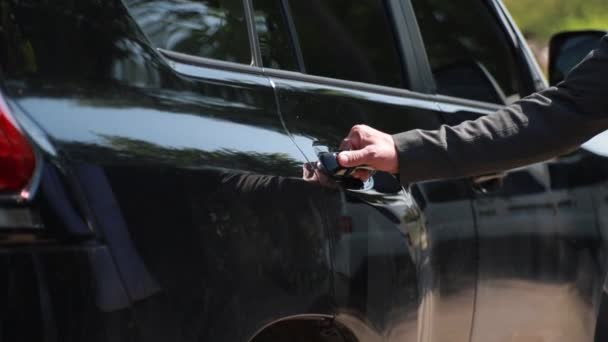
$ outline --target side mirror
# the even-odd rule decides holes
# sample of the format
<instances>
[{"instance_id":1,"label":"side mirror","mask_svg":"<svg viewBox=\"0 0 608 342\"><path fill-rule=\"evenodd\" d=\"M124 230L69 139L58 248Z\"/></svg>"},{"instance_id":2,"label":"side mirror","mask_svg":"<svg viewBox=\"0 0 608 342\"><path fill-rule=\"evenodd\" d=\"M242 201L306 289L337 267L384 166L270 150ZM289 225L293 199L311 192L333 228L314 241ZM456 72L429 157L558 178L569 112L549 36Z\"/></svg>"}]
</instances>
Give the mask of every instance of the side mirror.
<instances>
[{"instance_id":1,"label":"side mirror","mask_svg":"<svg viewBox=\"0 0 608 342\"><path fill-rule=\"evenodd\" d=\"M550 43L549 78L550 85L555 85L564 80L567 74L589 54L590 52L598 47L601 39L606 35L606 31L577 31L573 32L565 32L559 33L553 36Z\"/></svg>"}]
</instances>

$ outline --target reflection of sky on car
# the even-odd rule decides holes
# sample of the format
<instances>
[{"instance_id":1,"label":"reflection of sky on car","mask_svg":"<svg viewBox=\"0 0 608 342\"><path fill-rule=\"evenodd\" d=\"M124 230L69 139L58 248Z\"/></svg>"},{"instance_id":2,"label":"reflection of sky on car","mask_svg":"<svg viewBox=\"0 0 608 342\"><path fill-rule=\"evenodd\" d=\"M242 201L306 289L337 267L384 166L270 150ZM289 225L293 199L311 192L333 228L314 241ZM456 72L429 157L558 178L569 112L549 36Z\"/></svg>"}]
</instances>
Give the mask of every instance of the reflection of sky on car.
<instances>
[{"instance_id":1,"label":"reflection of sky on car","mask_svg":"<svg viewBox=\"0 0 608 342\"><path fill-rule=\"evenodd\" d=\"M155 35L167 32L167 24L174 25L179 25L180 30L169 30L169 35L166 39L166 44L165 48L170 48L175 46L192 35L192 31L202 31L209 35L214 35L221 28L226 17L226 13L218 11L214 8L210 8L202 3L189 2L179 3L171 3L156 1L136 5L130 7L133 12L135 17L139 18L141 26L146 28L147 32L153 31Z\"/></svg>"},{"instance_id":2,"label":"reflection of sky on car","mask_svg":"<svg viewBox=\"0 0 608 342\"><path fill-rule=\"evenodd\" d=\"M82 106L75 100L27 99L20 102L24 108L44 108L46 114L36 117L52 136L83 143L105 144L104 136L117 137L125 137L174 148L193 148L209 151L224 149L231 149L241 151L255 151L261 153L284 153L296 160L301 160L302 156L287 136L272 130L192 114L168 113L146 108L117 108L109 112L101 107L92 107ZM73 126L90 128L74 130ZM75 112L79 115L70 115Z\"/></svg>"},{"instance_id":3,"label":"reflection of sky on car","mask_svg":"<svg viewBox=\"0 0 608 342\"><path fill-rule=\"evenodd\" d=\"M601 156L608 157L608 130L599 134L590 140L586 143L582 145L582 148L596 154Z\"/></svg>"}]
</instances>

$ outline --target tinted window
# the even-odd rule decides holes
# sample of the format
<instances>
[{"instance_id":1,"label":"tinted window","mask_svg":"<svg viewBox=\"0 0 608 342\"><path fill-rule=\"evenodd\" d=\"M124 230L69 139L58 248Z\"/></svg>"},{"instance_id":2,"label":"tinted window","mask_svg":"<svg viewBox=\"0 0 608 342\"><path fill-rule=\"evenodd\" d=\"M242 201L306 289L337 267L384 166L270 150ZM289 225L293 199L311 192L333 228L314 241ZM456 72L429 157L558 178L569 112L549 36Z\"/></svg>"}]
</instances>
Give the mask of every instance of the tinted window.
<instances>
[{"instance_id":1,"label":"tinted window","mask_svg":"<svg viewBox=\"0 0 608 342\"><path fill-rule=\"evenodd\" d=\"M296 62L295 49L290 37L287 18L281 4L281 0L253 0L256 29L258 33L259 41L263 64L265 67L278 69L295 71L299 69Z\"/></svg>"},{"instance_id":2,"label":"tinted window","mask_svg":"<svg viewBox=\"0 0 608 342\"><path fill-rule=\"evenodd\" d=\"M476 0L412 0L438 90L441 94L500 104L510 103L519 98L519 75L514 54L498 21L491 12L484 1Z\"/></svg>"},{"instance_id":3,"label":"tinted window","mask_svg":"<svg viewBox=\"0 0 608 342\"><path fill-rule=\"evenodd\" d=\"M232 62L251 63L251 55L243 3L244 2L240 0L125 0L132 15L156 47L197 56L219 59Z\"/></svg>"},{"instance_id":4,"label":"tinted window","mask_svg":"<svg viewBox=\"0 0 608 342\"><path fill-rule=\"evenodd\" d=\"M259 4L276 7L273 11L266 10L266 13L276 16L272 21L278 23L287 19L279 18L281 11L288 11L294 27L294 43L299 43L303 60L305 73L321 76L396 87L404 87L403 72L390 17L384 1L380 0L295 0L289 1L289 9L281 8L281 1L257 1L253 4L257 11ZM276 42L268 40L266 42L276 43L276 47L268 49L272 55L266 57L265 66L272 67L266 60L286 60L280 54L285 52L287 45L284 38ZM290 62L283 65L293 66ZM290 55L295 52L291 48ZM265 39L263 33L260 39Z\"/></svg>"}]
</instances>

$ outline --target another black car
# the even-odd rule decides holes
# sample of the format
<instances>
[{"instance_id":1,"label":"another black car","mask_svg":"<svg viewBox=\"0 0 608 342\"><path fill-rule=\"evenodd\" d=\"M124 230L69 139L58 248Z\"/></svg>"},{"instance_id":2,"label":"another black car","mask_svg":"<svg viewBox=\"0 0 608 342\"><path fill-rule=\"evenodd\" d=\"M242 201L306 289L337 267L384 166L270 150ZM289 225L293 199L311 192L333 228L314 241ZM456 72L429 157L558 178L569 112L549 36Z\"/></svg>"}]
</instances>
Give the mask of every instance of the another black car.
<instances>
[{"instance_id":1,"label":"another black car","mask_svg":"<svg viewBox=\"0 0 608 342\"><path fill-rule=\"evenodd\" d=\"M608 152L600 141L556 160L500 174L468 179L427 182L404 188L395 176L379 172L367 183L344 182L328 188L302 179L303 164L316 161L318 152L335 150L352 125L363 123L391 133L414 129L432 129L485 115L547 86L521 36L499 1L491 0L241 0L0 0L0 341L352 341L592 341L605 324L602 302L608 226Z\"/></svg>"}]
</instances>

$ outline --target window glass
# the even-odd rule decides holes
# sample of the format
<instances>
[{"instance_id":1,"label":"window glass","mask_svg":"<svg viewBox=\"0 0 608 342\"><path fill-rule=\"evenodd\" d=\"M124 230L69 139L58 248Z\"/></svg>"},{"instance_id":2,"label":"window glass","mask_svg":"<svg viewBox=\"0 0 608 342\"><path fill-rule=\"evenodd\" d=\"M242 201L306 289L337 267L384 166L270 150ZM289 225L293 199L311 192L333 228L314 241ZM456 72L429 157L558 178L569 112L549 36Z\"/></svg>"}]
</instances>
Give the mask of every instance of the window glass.
<instances>
[{"instance_id":1,"label":"window glass","mask_svg":"<svg viewBox=\"0 0 608 342\"><path fill-rule=\"evenodd\" d=\"M249 64L252 58L251 57L247 26L243 4L242 0L126 0L126 4L130 10L131 14L156 47L197 56Z\"/></svg>"},{"instance_id":2,"label":"window glass","mask_svg":"<svg viewBox=\"0 0 608 342\"><path fill-rule=\"evenodd\" d=\"M384 0L297 0L289 1L289 9L282 8L281 1L257 1L253 3L257 12L259 4L264 3L276 8L272 13L276 16L280 16L282 11L288 11L293 21L295 42L299 43L305 72L309 74L347 80L397 87L404 87L404 77L392 24ZM288 49L284 39L273 41L267 39L262 45L268 42L275 44L273 48L267 49L272 54L264 60L265 67L272 67L268 62L286 59L281 54L295 54L294 49ZM286 16L272 20L276 23L287 20ZM283 65L292 66L294 61ZM283 23L285 30L290 26Z\"/></svg>"},{"instance_id":3,"label":"window glass","mask_svg":"<svg viewBox=\"0 0 608 342\"><path fill-rule=\"evenodd\" d=\"M490 11L485 2L477 0L412 0L438 90L441 94L500 104L511 103L519 98L519 74L514 53L498 21Z\"/></svg>"},{"instance_id":4,"label":"window glass","mask_svg":"<svg viewBox=\"0 0 608 342\"><path fill-rule=\"evenodd\" d=\"M258 35L263 64L265 67L270 68L295 71L299 70L297 65L294 46L290 38L287 20L281 5L281 0L253 0L256 28Z\"/></svg>"}]
</instances>

